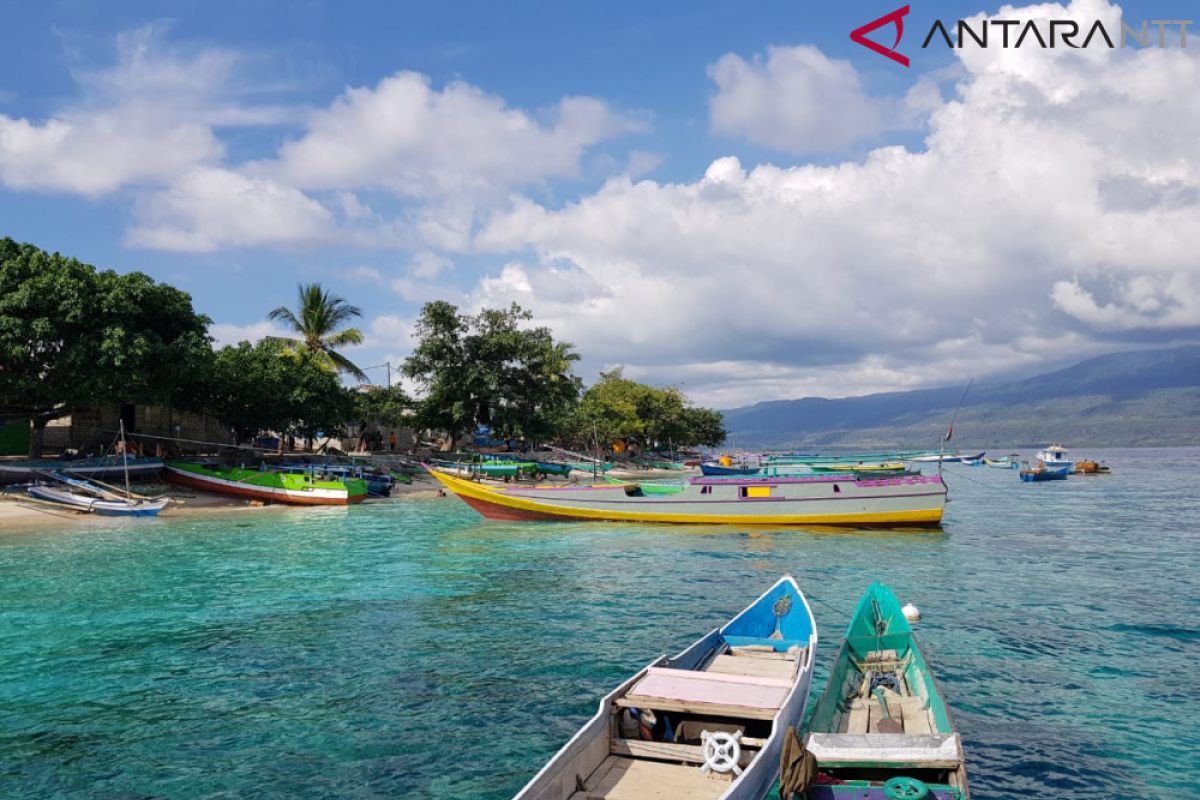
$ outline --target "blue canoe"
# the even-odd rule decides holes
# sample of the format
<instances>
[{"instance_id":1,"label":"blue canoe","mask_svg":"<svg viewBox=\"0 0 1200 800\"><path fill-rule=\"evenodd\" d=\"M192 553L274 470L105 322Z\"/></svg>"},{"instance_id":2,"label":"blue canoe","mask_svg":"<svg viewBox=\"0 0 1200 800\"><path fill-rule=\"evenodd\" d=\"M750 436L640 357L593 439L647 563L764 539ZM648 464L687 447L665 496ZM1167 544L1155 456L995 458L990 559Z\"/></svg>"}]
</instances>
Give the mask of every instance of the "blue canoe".
<instances>
[{"instance_id":1,"label":"blue canoe","mask_svg":"<svg viewBox=\"0 0 1200 800\"><path fill-rule=\"evenodd\" d=\"M759 800L766 797L780 773L780 757L789 728L801 724L808 700L817 630L810 608L794 579L786 575L722 628L712 630L674 657L660 656L603 698L596 713L516 796L514 800L563 800L575 798L683 797L714 800ZM663 635L674 635L676 629L667 626Z\"/></svg>"}]
</instances>

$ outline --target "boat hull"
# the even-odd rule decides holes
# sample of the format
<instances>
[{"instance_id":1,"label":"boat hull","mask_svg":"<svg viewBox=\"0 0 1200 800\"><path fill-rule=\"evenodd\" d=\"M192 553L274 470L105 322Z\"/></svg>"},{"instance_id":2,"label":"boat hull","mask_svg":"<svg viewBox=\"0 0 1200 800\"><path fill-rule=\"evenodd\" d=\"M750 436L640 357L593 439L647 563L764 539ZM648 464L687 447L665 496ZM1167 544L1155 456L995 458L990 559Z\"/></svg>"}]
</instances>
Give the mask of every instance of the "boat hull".
<instances>
[{"instance_id":1,"label":"boat hull","mask_svg":"<svg viewBox=\"0 0 1200 800\"><path fill-rule=\"evenodd\" d=\"M712 631L672 658L659 657L602 699L596 713L515 796L515 800L566 800L573 797L622 798L702 797L717 800L762 800L779 777L781 752L789 726L798 726L804 717L810 692L814 655L818 639L816 625L806 599L792 577L786 576L723 627ZM676 675L681 678L713 676L713 663L732 648L753 643L760 648L797 652L792 677L776 684L777 691L786 692L773 715L757 717L771 722L769 734L739 776L725 781L703 776L699 763L675 764L667 769L670 774L620 782L619 786L606 785L603 766L614 755L628 756L615 723L622 706L628 706L644 680ZM785 594L795 599L775 630L784 637L776 642L770 634L778 602ZM637 754L625 765L637 768ZM665 709L662 705L651 702L643 707ZM728 680L749 683L754 681L742 677ZM694 709L697 716L706 716L702 708ZM736 716L719 721L736 723ZM644 742L652 748L658 742Z\"/></svg>"},{"instance_id":2,"label":"boat hull","mask_svg":"<svg viewBox=\"0 0 1200 800\"><path fill-rule=\"evenodd\" d=\"M103 516L138 517L151 517L156 516L169 504L167 499L137 502L125 502L121 500L109 500L87 497L74 493L44 486L31 486L28 490L29 495L40 500L57 503L67 507L98 514Z\"/></svg>"},{"instance_id":3,"label":"boat hull","mask_svg":"<svg viewBox=\"0 0 1200 800\"><path fill-rule=\"evenodd\" d=\"M346 490L316 488L310 489L291 489L256 485L193 473L167 465L165 469L166 478L172 483L193 488L245 499L296 505L347 505L360 502L366 498L366 494L350 495Z\"/></svg>"},{"instance_id":4,"label":"boat hull","mask_svg":"<svg viewBox=\"0 0 1200 800\"><path fill-rule=\"evenodd\" d=\"M861 480L844 477L721 479L694 478L673 493L640 492L636 484L550 487L490 487L431 469L432 475L486 518L501 520L580 520L712 524L871 526L937 526L942 518L946 492L944 483L937 476L915 476Z\"/></svg>"}]
</instances>

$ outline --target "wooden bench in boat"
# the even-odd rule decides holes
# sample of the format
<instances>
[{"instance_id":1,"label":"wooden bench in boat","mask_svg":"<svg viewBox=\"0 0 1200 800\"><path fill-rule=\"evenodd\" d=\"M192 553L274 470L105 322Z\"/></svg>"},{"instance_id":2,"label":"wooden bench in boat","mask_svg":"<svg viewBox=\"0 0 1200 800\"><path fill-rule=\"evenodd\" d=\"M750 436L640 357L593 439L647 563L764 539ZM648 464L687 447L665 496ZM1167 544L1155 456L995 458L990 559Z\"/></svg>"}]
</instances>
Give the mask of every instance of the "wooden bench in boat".
<instances>
[{"instance_id":1,"label":"wooden bench in boat","mask_svg":"<svg viewBox=\"0 0 1200 800\"><path fill-rule=\"evenodd\" d=\"M702 765L704 761L703 746L668 742L646 741L634 739L618 739L613 740L610 747L610 753L617 756ZM758 752L746 747L741 750L740 765L745 768Z\"/></svg>"},{"instance_id":2,"label":"wooden bench in boat","mask_svg":"<svg viewBox=\"0 0 1200 800\"><path fill-rule=\"evenodd\" d=\"M807 738L806 747L816 758L820 767L875 766L885 762L889 766L954 769L962 763L963 757L960 738L957 733L935 735L812 733Z\"/></svg>"},{"instance_id":3,"label":"wooden bench in boat","mask_svg":"<svg viewBox=\"0 0 1200 800\"><path fill-rule=\"evenodd\" d=\"M727 717L768 720L774 719L793 684L790 679L752 676L651 667L647 669L646 674L632 686L626 695L616 700L618 706L640 708Z\"/></svg>"},{"instance_id":4,"label":"wooden bench in boat","mask_svg":"<svg viewBox=\"0 0 1200 800\"><path fill-rule=\"evenodd\" d=\"M706 668L705 672L789 680L794 677L797 666L795 661L785 659L752 657L741 655L717 655Z\"/></svg>"},{"instance_id":5,"label":"wooden bench in boat","mask_svg":"<svg viewBox=\"0 0 1200 800\"><path fill-rule=\"evenodd\" d=\"M923 698L912 696L901 696L886 690L884 694L887 701L888 716L901 722L904 734L913 735L929 735L934 733L927 703ZM853 699L844 720L844 734L879 734L879 723L884 718L879 700L874 697Z\"/></svg>"},{"instance_id":6,"label":"wooden bench in boat","mask_svg":"<svg viewBox=\"0 0 1200 800\"><path fill-rule=\"evenodd\" d=\"M652 760L640 760L610 755L592 774L581 789L570 796L570 800L645 800L650 797L659 800L703 800L719 798L728 788L733 775L721 776L703 773L699 767L665 763Z\"/></svg>"}]
</instances>

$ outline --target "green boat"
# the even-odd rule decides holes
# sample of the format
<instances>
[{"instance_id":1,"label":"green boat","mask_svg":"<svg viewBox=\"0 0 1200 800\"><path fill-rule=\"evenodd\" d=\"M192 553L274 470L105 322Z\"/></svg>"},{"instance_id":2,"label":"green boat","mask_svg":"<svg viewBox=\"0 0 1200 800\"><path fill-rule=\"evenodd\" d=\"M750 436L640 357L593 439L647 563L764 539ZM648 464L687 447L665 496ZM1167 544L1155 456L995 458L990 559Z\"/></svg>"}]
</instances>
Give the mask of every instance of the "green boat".
<instances>
[{"instance_id":1,"label":"green boat","mask_svg":"<svg viewBox=\"0 0 1200 800\"><path fill-rule=\"evenodd\" d=\"M967 800L969 795L961 741L936 680L894 593L886 586L875 581L860 600L826 688L810 719L805 745L817 760L818 782L803 794L809 800L886 800L936 798L940 800Z\"/></svg>"},{"instance_id":2,"label":"green boat","mask_svg":"<svg viewBox=\"0 0 1200 800\"><path fill-rule=\"evenodd\" d=\"M291 473L268 469L255 469L174 461L165 463L166 477L170 482L188 487L247 499L296 505L344 505L361 502L368 496L367 483L362 479L337 476L325 476L315 469L300 473Z\"/></svg>"}]
</instances>

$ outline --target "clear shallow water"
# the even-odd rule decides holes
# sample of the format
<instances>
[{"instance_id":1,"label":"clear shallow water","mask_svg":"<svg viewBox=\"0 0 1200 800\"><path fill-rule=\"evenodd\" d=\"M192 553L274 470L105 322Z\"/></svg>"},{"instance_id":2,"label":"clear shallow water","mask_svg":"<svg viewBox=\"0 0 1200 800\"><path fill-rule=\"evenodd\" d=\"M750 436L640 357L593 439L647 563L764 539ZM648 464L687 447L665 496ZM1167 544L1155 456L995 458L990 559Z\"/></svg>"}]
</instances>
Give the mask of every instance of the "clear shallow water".
<instances>
[{"instance_id":1,"label":"clear shallow water","mask_svg":"<svg viewBox=\"0 0 1200 800\"><path fill-rule=\"evenodd\" d=\"M1197 577L1200 450L1106 451L1116 474L1022 485L1013 471L947 466L952 498L943 533L756 531L594 524L567 525L486 523L455 498L348 509L272 512L0 536L0 796L138 798L508 797L570 736L611 686L660 653L676 651L737 611L783 572L794 573L812 600L821 634L817 693L859 593L872 578L881 577L926 614L918 629L964 737L976 798L1200 797L1200 581Z\"/></svg>"}]
</instances>

